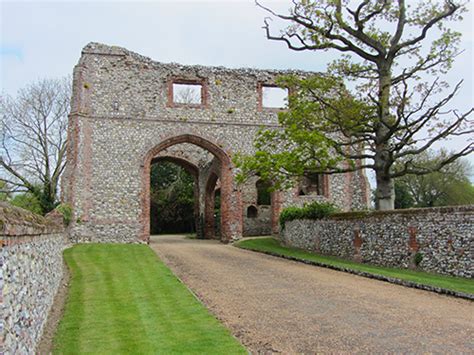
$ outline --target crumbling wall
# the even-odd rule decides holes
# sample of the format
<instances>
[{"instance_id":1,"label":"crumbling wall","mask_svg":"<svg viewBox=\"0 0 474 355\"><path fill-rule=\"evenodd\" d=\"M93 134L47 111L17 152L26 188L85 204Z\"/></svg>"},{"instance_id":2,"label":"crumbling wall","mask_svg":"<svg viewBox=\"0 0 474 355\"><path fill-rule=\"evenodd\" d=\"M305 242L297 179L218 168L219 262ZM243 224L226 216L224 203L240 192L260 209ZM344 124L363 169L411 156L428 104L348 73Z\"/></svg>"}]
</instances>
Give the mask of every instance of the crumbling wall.
<instances>
[{"instance_id":1,"label":"crumbling wall","mask_svg":"<svg viewBox=\"0 0 474 355\"><path fill-rule=\"evenodd\" d=\"M253 140L260 127L278 127L277 110L264 108L261 104L262 96L260 90L263 84L273 85L279 75L290 74L303 76L311 73L296 71L241 69L230 69L221 67L187 66L173 63L162 64L122 48L91 43L83 49L81 58L74 71L72 110L70 117L68 163L64 178L64 197L73 206L74 214L71 235L74 241L110 241L133 242L139 239L146 240L147 208L144 196L147 192L143 176L149 170L143 159L165 140L191 135L219 148L230 162L235 153L253 154L254 150ZM330 177L328 183L328 194L323 198L333 201L346 210L366 206L366 177L347 173L348 179ZM236 170L231 163L230 177L225 184L229 206L240 209L239 214L233 212L228 227L234 231L243 231L242 225L246 219L245 212L249 206L242 202L241 195L247 189L252 189L251 184L237 185L235 181ZM174 82L198 82L202 87L202 104L196 105L173 104L172 88ZM296 194L285 194L284 204L297 204L302 202ZM230 238L239 238L242 232L234 232Z\"/></svg>"}]
</instances>

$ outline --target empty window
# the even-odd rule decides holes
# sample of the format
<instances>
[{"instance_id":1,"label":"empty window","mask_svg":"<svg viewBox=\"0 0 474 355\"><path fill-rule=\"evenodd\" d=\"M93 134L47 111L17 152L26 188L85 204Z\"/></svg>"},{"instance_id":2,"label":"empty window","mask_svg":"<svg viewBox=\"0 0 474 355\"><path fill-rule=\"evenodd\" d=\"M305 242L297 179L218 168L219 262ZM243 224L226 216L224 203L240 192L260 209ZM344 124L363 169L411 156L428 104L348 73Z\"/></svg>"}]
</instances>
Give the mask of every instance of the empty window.
<instances>
[{"instance_id":1,"label":"empty window","mask_svg":"<svg viewBox=\"0 0 474 355\"><path fill-rule=\"evenodd\" d=\"M260 205L271 205L271 199L270 184L262 180L258 180L256 184L257 194L257 204Z\"/></svg>"},{"instance_id":2,"label":"empty window","mask_svg":"<svg viewBox=\"0 0 474 355\"><path fill-rule=\"evenodd\" d=\"M261 88L262 92L262 108L277 108L279 109L287 107L288 101L288 88L283 88L272 86L267 86L263 85Z\"/></svg>"},{"instance_id":3,"label":"empty window","mask_svg":"<svg viewBox=\"0 0 474 355\"><path fill-rule=\"evenodd\" d=\"M314 173L310 173L303 177L303 178L300 184L299 193L300 196L309 195L323 195L323 175L321 174Z\"/></svg>"},{"instance_id":4,"label":"empty window","mask_svg":"<svg viewBox=\"0 0 474 355\"><path fill-rule=\"evenodd\" d=\"M247 209L247 218L256 218L258 214L258 211L256 207L252 205L250 205Z\"/></svg>"},{"instance_id":5,"label":"empty window","mask_svg":"<svg viewBox=\"0 0 474 355\"><path fill-rule=\"evenodd\" d=\"M173 103L179 104L200 105L202 104L203 91L203 85L198 83L172 83L173 97Z\"/></svg>"}]
</instances>

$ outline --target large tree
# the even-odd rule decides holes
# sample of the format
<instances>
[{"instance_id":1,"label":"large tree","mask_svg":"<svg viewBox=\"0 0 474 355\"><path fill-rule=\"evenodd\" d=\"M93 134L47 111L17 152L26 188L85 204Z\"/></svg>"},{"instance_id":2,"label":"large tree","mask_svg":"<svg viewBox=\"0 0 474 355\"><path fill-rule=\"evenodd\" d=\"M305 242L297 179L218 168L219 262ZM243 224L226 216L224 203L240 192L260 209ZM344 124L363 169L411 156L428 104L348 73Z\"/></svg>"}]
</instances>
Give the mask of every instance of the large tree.
<instances>
[{"instance_id":1,"label":"large tree","mask_svg":"<svg viewBox=\"0 0 474 355\"><path fill-rule=\"evenodd\" d=\"M70 101L71 93L70 78L56 80L46 79L38 81L20 90L16 96L2 95L0 99L1 120L0 125L0 181L6 183L10 192L27 192L33 195L39 202L41 206L41 212L44 214L54 209L58 202L58 189L60 178L66 163L66 144L67 116L70 109Z\"/></svg>"},{"instance_id":2,"label":"large tree","mask_svg":"<svg viewBox=\"0 0 474 355\"><path fill-rule=\"evenodd\" d=\"M418 1L367 0L358 1L325 0L317 1L295 0L288 14L279 14L258 3L275 18L290 23L280 31L271 31L269 18L264 21L267 39L284 42L290 49L297 51L338 51L343 56L328 65L329 74L301 79L288 77L282 79L280 84L291 89L288 111L279 114L280 130L263 130L256 138L256 156L237 160L245 175L254 172L273 181L278 186L308 172L319 172L329 174L348 172L366 168L374 170L376 178L376 207L381 210L394 209L394 179L409 174L429 174L473 151L473 143L467 141L464 147L431 166L417 166L414 158L441 140L451 136L466 137L473 132L470 117L473 107L462 113L450 107L450 101L460 89L462 80L450 91L440 77L449 70L455 57L461 53L458 49L460 34L450 29L448 21L460 20L465 8L461 3L449 0L432 2ZM350 79L355 90L349 93L344 84Z\"/></svg>"},{"instance_id":3,"label":"large tree","mask_svg":"<svg viewBox=\"0 0 474 355\"><path fill-rule=\"evenodd\" d=\"M395 180L395 190L401 194L396 195L395 203L398 208L416 207L427 207L470 204L474 203L474 187L470 180L472 173L472 167L467 160L460 159L444 167L439 171L424 175L406 175ZM417 166L430 166L438 164L438 161L443 160L448 154L444 149L438 152L430 151L422 153L416 159Z\"/></svg>"}]
</instances>

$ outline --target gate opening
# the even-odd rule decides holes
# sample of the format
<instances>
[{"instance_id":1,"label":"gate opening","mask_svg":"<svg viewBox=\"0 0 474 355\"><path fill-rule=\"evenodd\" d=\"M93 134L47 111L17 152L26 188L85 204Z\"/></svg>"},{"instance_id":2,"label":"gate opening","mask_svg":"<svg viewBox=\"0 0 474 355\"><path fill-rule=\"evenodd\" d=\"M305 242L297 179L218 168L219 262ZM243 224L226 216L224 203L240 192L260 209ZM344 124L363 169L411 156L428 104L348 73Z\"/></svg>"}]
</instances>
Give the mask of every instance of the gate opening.
<instances>
[{"instance_id":1,"label":"gate opening","mask_svg":"<svg viewBox=\"0 0 474 355\"><path fill-rule=\"evenodd\" d=\"M170 161L159 160L151 165L150 174L150 234L195 233L196 229L196 207L195 194L196 184L195 177L183 167Z\"/></svg>"}]
</instances>

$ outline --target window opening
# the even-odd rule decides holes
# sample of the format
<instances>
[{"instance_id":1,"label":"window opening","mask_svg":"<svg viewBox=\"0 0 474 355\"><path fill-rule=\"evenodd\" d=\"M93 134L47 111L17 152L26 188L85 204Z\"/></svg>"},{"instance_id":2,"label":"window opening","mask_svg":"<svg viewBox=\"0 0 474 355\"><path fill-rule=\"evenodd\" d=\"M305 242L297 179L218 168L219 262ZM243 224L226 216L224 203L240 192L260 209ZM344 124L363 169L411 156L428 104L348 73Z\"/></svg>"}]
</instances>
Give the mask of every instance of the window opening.
<instances>
[{"instance_id":1,"label":"window opening","mask_svg":"<svg viewBox=\"0 0 474 355\"><path fill-rule=\"evenodd\" d=\"M256 218L258 215L258 211L256 207L252 205L250 205L247 209L247 218Z\"/></svg>"},{"instance_id":2,"label":"window opening","mask_svg":"<svg viewBox=\"0 0 474 355\"><path fill-rule=\"evenodd\" d=\"M311 173L304 176L300 185L299 192L300 197L301 196L310 195L323 195L323 175L321 174L315 173Z\"/></svg>"},{"instance_id":3,"label":"window opening","mask_svg":"<svg viewBox=\"0 0 474 355\"><path fill-rule=\"evenodd\" d=\"M270 184L262 180L258 180L256 183L257 193L257 204L260 205L271 205L271 199Z\"/></svg>"},{"instance_id":4,"label":"window opening","mask_svg":"<svg viewBox=\"0 0 474 355\"><path fill-rule=\"evenodd\" d=\"M198 83L172 83L173 97L173 103L177 104L200 105L202 104L203 91L203 85Z\"/></svg>"},{"instance_id":5,"label":"window opening","mask_svg":"<svg viewBox=\"0 0 474 355\"><path fill-rule=\"evenodd\" d=\"M288 95L289 93L287 88L283 88L272 86L267 86L263 85L261 89L262 89L262 108L273 108L282 109L288 107Z\"/></svg>"}]
</instances>

